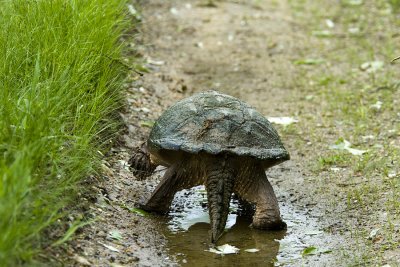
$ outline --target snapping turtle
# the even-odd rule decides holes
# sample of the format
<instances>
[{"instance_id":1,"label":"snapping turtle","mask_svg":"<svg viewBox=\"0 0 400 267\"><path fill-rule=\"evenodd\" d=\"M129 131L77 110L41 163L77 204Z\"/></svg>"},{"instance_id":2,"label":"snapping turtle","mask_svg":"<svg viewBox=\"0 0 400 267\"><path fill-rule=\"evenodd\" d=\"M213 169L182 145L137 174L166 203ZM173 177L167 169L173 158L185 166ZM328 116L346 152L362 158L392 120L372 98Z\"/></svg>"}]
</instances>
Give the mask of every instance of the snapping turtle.
<instances>
[{"instance_id":1,"label":"snapping turtle","mask_svg":"<svg viewBox=\"0 0 400 267\"><path fill-rule=\"evenodd\" d=\"M136 149L129 162L134 172L138 177L143 178L150 175L159 164L168 167L167 171L147 202L139 205L143 210L167 213L176 192L185 189L204 184L207 191L208 206L211 225L211 242L215 243L223 233L229 211L229 206L232 193L236 194L243 202L256 206L251 227L262 229L282 229L287 226L281 219L278 203L272 187L265 174L265 169L289 159L289 155L282 143L277 133L268 120L253 108L236 98L214 91L206 91L181 100L166 110L155 123L146 144Z\"/></svg>"}]
</instances>

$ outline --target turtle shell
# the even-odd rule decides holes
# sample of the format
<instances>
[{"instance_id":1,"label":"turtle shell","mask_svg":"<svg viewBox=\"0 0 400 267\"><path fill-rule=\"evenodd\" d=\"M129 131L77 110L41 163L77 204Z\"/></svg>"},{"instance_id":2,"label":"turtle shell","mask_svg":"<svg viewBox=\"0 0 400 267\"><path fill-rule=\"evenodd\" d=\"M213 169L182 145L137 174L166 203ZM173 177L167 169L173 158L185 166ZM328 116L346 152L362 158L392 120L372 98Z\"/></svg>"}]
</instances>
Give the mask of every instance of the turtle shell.
<instances>
[{"instance_id":1,"label":"turtle shell","mask_svg":"<svg viewBox=\"0 0 400 267\"><path fill-rule=\"evenodd\" d=\"M289 159L289 154L283 145L277 132L268 120L253 108L237 98L214 91L207 91L195 94L176 103L166 110L155 123L151 131L147 144L150 151L159 163L167 166L173 163L177 154L183 152L197 154L204 152L215 155L223 153L227 153L232 155L252 157L261 160L265 168Z\"/></svg>"}]
</instances>

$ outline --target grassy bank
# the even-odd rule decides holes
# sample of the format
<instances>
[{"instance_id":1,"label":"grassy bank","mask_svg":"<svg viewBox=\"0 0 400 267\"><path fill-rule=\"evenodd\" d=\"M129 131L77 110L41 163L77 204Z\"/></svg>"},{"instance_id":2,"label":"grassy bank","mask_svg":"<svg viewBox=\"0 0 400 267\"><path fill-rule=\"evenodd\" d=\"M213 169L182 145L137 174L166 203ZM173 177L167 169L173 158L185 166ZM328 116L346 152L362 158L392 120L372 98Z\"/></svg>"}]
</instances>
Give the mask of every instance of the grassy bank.
<instances>
[{"instance_id":1,"label":"grassy bank","mask_svg":"<svg viewBox=\"0 0 400 267\"><path fill-rule=\"evenodd\" d=\"M113 113L120 105L120 93L126 68L120 63L121 47L118 40L124 28L124 0L115 1L99 0L92 1L76 0L70 1L54 0L20 1L0 1L0 178L0 266L12 266L31 261L42 247L50 244L42 234L44 229L50 226L61 216L60 209L66 206L76 195L78 180L96 171L99 161L99 152L110 139L117 125Z\"/></svg>"}]
</instances>

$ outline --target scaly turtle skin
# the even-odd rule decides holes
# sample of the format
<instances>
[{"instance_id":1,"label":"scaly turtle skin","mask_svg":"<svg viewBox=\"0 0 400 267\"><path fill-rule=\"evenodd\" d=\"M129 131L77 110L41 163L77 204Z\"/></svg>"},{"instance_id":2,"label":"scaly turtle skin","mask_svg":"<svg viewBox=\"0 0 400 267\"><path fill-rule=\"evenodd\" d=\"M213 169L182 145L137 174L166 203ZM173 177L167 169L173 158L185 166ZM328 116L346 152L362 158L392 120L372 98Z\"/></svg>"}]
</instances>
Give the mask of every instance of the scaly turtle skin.
<instances>
[{"instance_id":1,"label":"scaly turtle skin","mask_svg":"<svg viewBox=\"0 0 400 267\"><path fill-rule=\"evenodd\" d=\"M213 91L199 93L178 102L166 110L155 123L146 144L137 150L130 161L132 169L142 178L151 174L157 165L162 165L168 168L163 178L146 203L141 204L141 208L146 210L167 213L176 192L185 189L204 184L207 191L208 205L211 224L211 242L215 243L223 233L229 211L229 203L233 192L241 199L255 206L252 227L262 229L282 229L287 226L281 219L277 199L265 173L265 169L289 159L289 155L282 143L278 134L267 119L250 106L236 98Z\"/></svg>"}]
</instances>

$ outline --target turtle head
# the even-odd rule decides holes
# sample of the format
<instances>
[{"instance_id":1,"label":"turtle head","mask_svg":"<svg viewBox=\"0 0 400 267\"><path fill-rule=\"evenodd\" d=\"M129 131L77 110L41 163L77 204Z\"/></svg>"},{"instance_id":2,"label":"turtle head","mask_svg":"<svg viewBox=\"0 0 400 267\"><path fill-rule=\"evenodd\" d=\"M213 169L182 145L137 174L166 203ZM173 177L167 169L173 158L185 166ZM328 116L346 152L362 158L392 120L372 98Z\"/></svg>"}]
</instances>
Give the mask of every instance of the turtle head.
<instances>
[{"instance_id":1,"label":"turtle head","mask_svg":"<svg viewBox=\"0 0 400 267\"><path fill-rule=\"evenodd\" d=\"M130 169L135 176L140 180L142 180L146 178L152 174L157 166L157 165L152 162L150 153L149 153L145 142L141 146L137 147L134 149L132 157L130 158L128 162Z\"/></svg>"}]
</instances>

